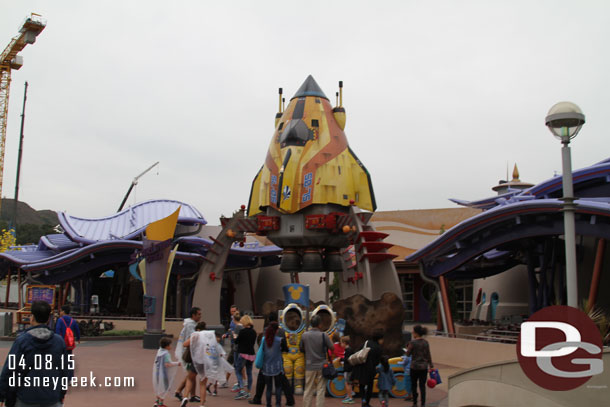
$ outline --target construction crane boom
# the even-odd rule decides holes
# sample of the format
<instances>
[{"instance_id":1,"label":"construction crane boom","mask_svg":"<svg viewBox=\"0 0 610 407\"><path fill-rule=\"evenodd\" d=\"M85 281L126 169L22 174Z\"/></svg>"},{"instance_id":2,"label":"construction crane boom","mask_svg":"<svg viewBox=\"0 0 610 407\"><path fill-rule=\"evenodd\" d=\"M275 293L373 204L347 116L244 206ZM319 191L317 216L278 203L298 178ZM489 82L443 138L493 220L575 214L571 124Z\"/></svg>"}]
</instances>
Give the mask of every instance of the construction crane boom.
<instances>
[{"instance_id":1,"label":"construction crane boom","mask_svg":"<svg viewBox=\"0 0 610 407\"><path fill-rule=\"evenodd\" d=\"M152 169L159 164L159 161L156 162L134 178L128 190L121 203L117 212L120 212L123 208L130 194L133 189L137 184L139 179L144 175L150 171Z\"/></svg>"},{"instance_id":2,"label":"construction crane boom","mask_svg":"<svg viewBox=\"0 0 610 407\"><path fill-rule=\"evenodd\" d=\"M27 45L34 43L38 35L43 31L46 26L46 21L39 15L35 13L31 13L25 20L19 30L19 34L12 38L8 45L0 55L0 199L2 196L3 176L8 108L10 90L11 74L11 69L19 70L23 64L23 58L17 54Z\"/></svg>"}]
</instances>

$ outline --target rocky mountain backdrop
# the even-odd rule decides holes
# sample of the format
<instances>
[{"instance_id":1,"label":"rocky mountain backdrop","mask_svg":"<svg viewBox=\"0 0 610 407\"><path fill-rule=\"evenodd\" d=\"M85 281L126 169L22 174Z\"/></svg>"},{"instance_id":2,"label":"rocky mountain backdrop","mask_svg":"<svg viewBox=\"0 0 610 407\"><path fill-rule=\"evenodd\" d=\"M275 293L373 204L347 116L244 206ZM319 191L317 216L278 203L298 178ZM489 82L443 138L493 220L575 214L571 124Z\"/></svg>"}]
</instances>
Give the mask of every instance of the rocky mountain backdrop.
<instances>
[{"instance_id":1,"label":"rocky mountain backdrop","mask_svg":"<svg viewBox=\"0 0 610 407\"><path fill-rule=\"evenodd\" d=\"M53 229L58 223L57 215L55 211L49 210L36 210L31 207L25 202L18 201L17 206L17 213L16 230L17 244L29 244L27 243L37 244L40 237L47 234L54 233ZM13 225L14 215L14 199L3 198L0 210L0 229L8 229L10 225Z\"/></svg>"}]
</instances>

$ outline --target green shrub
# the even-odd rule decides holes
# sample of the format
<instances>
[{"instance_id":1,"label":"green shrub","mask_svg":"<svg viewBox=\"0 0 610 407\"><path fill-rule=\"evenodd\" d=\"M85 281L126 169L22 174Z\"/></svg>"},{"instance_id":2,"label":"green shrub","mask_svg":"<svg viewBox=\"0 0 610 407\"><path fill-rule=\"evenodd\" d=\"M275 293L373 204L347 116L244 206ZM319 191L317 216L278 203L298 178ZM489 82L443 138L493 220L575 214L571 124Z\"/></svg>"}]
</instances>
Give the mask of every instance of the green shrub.
<instances>
[{"instance_id":1,"label":"green shrub","mask_svg":"<svg viewBox=\"0 0 610 407\"><path fill-rule=\"evenodd\" d=\"M145 331L141 330L112 330L108 331L105 331L100 335L105 336L140 336L144 335Z\"/></svg>"}]
</instances>

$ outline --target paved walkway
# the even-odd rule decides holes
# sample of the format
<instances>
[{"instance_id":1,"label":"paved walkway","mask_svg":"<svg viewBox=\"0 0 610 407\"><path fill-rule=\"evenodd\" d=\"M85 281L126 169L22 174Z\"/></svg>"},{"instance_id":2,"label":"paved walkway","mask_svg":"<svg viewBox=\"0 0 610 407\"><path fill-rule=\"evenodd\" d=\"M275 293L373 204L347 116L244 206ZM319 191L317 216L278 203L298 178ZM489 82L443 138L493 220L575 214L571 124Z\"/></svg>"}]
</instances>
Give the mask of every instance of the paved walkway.
<instances>
[{"instance_id":1,"label":"paved walkway","mask_svg":"<svg viewBox=\"0 0 610 407\"><path fill-rule=\"evenodd\" d=\"M153 406L155 399L152 387L152 366L157 350L142 349L142 340L131 340L129 341L96 341L84 342L75 349L76 370L75 375L82 377L95 376L97 387L80 387L70 389L65 400L65 407L79 406L96 407L121 406ZM214 406L241 407L250 406L247 401L241 400L237 401L232 398L236 395L228 389L219 389L218 397L208 396L206 407ZM428 406L446 406L447 391L440 386L434 389L428 389ZM117 378L134 377L135 387L104 387L104 377ZM4 361L12 342L2 342L0 346L0 360ZM343 406L340 399L326 397L325 406ZM390 404L394 406L409 407L411 403L403 400L391 399ZM171 398L165 402L168 407L178 407L180 403L175 398ZM302 396L296 396L296 406L302 406ZM446 378L445 367L438 366L441 373L441 377ZM373 407L380 406L379 400L375 399L370 402ZM179 369L177 380L184 376L183 372ZM199 403L189 403L189 406L199 406ZM234 377L231 377L230 384L234 383ZM256 370L253 375L256 379Z\"/></svg>"}]
</instances>

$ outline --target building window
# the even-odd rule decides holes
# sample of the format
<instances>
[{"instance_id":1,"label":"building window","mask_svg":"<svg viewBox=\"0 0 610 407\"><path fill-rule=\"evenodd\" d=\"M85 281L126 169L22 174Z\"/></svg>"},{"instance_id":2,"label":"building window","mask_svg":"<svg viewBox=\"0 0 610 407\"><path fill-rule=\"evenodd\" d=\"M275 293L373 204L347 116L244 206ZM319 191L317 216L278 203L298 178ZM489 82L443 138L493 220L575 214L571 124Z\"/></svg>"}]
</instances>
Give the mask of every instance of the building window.
<instances>
[{"instance_id":1,"label":"building window","mask_svg":"<svg viewBox=\"0 0 610 407\"><path fill-rule=\"evenodd\" d=\"M405 321L414 321L415 319L414 311L415 291L415 281L414 274L400 274L399 277L403 299L403 303L405 307Z\"/></svg>"},{"instance_id":2,"label":"building window","mask_svg":"<svg viewBox=\"0 0 610 407\"><path fill-rule=\"evenodd\" d=\"M457 313L457 321L463 321L470 320L471 310L472 312L473 292L473 280L454 280L453 285L455 292L456 297Z\"/></svg>"}]
</instances>

